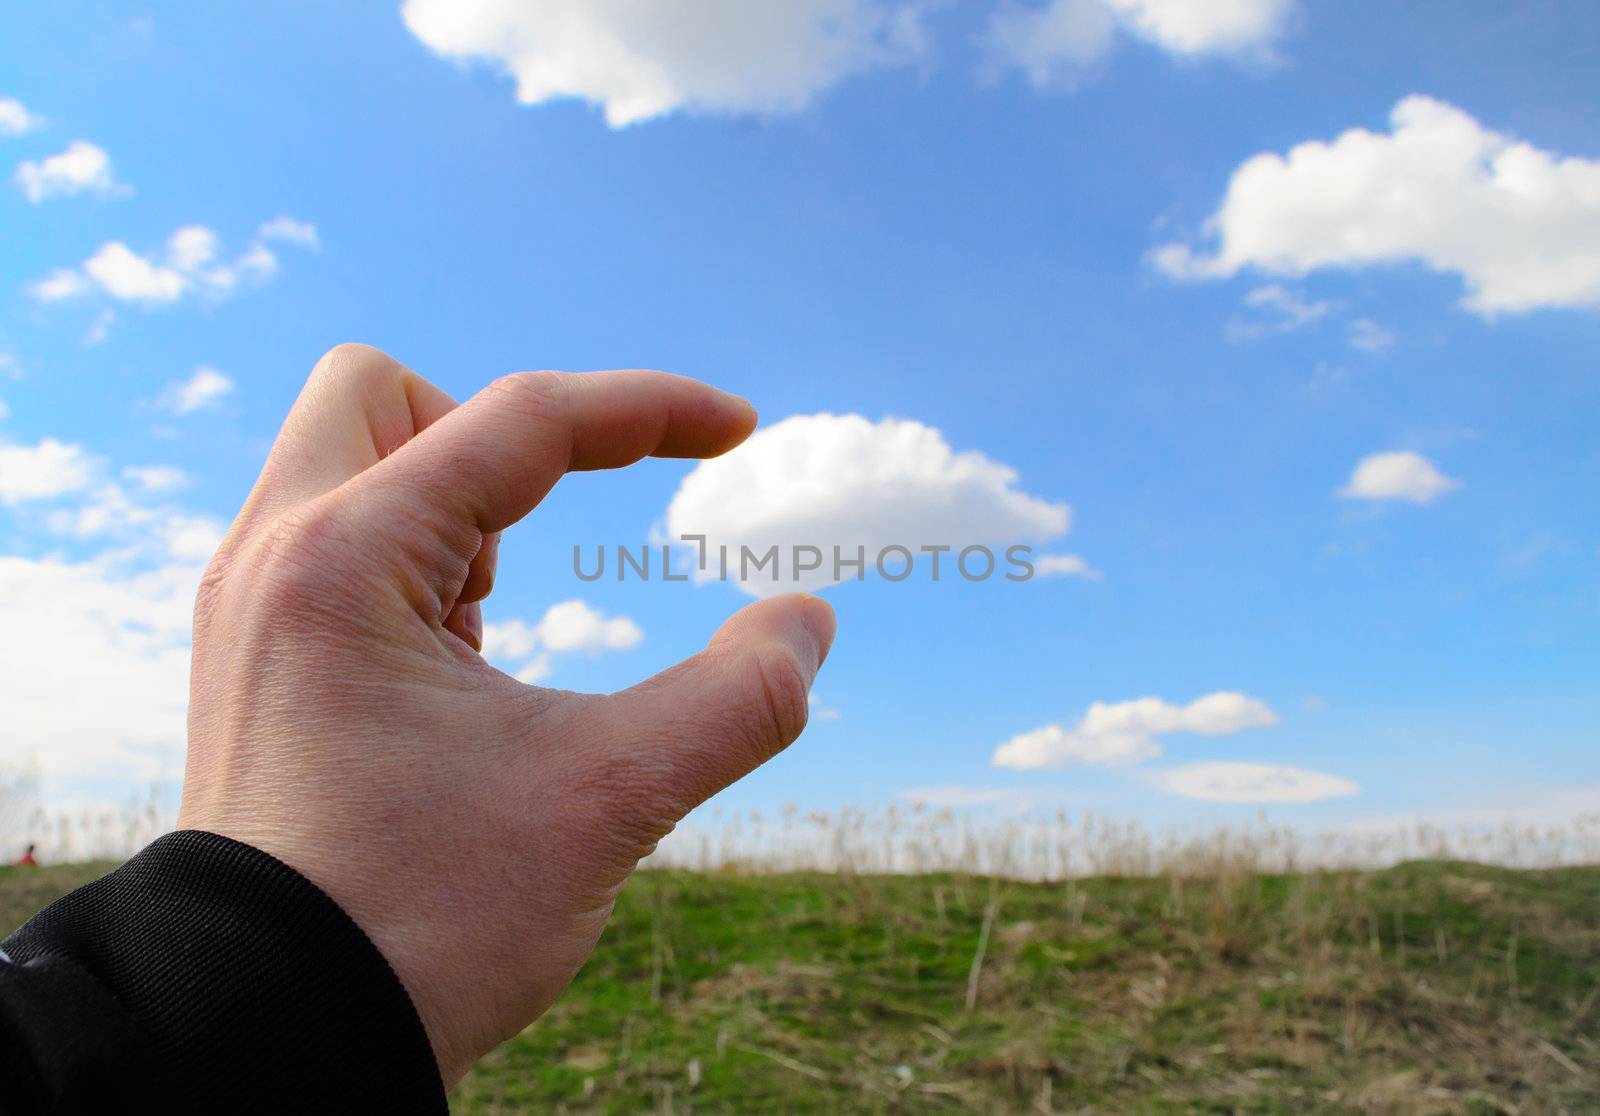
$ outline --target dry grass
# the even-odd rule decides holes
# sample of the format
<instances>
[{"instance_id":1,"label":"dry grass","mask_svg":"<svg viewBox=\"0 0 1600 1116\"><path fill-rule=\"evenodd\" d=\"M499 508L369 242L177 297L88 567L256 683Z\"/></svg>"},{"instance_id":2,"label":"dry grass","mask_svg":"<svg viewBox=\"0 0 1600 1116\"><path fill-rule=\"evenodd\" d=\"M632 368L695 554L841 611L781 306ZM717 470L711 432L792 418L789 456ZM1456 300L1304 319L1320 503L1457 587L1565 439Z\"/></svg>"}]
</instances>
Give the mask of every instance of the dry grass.
<instances>
[{"instance_id":1,"label":"dry grass","mask_svg":"<svg viewBox=\"0 0 1600 1116\"><path fill-rule=\"evenodd\" d=\"M946 811L890 809L727 817L677 835L627 887L596 957L547 1017L485 1059L451 1098L456 1111L477 1113L1210 1112L1574 1113L1600 1111L1600 867L1600 827L1593 819L1546 831L1511 829L1307 835L1265 823L1186 837L1090 817L978 821ZM37 833L45 856L137 847L163 825L158 804L115 820L45 818ZM64 864L38 871L0 870L0 910L12 923L106 865Z\"/></svg>"}]
</instances>

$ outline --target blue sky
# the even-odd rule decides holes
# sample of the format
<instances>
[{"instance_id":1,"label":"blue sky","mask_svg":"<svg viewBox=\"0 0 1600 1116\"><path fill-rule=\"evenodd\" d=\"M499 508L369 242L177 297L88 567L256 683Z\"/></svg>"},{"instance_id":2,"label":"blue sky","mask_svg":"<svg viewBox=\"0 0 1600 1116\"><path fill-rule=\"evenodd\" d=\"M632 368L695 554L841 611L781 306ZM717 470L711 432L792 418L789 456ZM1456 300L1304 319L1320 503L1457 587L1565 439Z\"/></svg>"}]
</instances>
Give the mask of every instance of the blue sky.
<instances>
[{"instance_id":1,"label":"blue sky","mask_svg":"<svg viewBox=\"0 0 1600 1116\"><path fill-rule=\"evenodd\" d=\"M1599 809L1600 415L1600 79L1590 57L1600 12L1584 3L1386 5L1243 0L1199 14L1158 0L951 4L800 0L764 6L571 4L80 4L65 0L0 15L1 74L0 437L0 709L0 762L37 768L46 800L115 799L180 770L186 607L207 543L238 507L309 367L337 341L381 346L459 398L516 368L665 367L744 394L810 454L803 470L764 433L737 467L697 474L708 529L729 538L852 540L887 516L916 536L1012 542L1079 557L1089 572L1016 583L873 579L830 589L841 633L816 690L824 712L797 746L725 797L741 807L994 799L1168 823L1254 815L1314 827L1390 817L1559 817ZM574 477L508 539L488 619L501 625L497 662L563 688L617 689L691 652L749 595L736 586L577 580L571 546L644 542L663 531L692 463L650 462L619 474ZM1021 498L1071 511L1064 535L1009 505ZM762 526L724 510L737 496L763 510Z\"/></svg>"}]
</instances>

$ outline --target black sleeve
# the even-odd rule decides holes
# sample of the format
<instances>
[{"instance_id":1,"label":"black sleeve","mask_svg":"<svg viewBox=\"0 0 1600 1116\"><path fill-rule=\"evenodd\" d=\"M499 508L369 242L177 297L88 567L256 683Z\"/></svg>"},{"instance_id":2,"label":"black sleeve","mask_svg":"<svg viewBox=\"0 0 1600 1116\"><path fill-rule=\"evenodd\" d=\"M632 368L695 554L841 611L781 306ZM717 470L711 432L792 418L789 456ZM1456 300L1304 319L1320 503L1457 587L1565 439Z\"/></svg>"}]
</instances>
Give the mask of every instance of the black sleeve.
<instances>
[{"instance_id":1,"label":"black sleeve","mask_svg":"<svg viewBox=\"0 0 1600 1116\"><path fill-rule=\"evenodd\" d=\"M114 872L52 903L4 942L0 973L0 1113L134 1112L217 1113L444 1113L448 1106L424 1027L399 979L364 933L328 896L294 870L257 849L217 835L190 831L163 836Z\"/></svg>"}]
</instances>

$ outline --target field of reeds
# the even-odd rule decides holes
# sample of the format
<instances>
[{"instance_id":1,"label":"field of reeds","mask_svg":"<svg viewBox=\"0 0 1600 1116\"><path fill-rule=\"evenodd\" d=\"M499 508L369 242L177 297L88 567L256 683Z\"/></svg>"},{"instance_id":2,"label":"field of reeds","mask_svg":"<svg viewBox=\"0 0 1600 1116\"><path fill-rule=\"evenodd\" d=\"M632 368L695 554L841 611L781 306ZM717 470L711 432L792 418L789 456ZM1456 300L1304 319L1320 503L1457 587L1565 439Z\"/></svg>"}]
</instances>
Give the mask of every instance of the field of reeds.
<instances>
[{"instance_id":1,"label":"field of reeds","mask_svg":"<svg viewBox=\"0 0 1600 1116\"><path fill-rule=\"evenodd\" d=\"M679 833L626 888L601 946L569 992L543 1019L485 1059L452 1095L454 1110L475 1113L1227 1112L1574 1113L1600 1111L1600 831L1592 819L1551 830L1409 831L1309 836L1261 822L1238 830L1156 837L1137 827L1091 818L975 819L946 811L899 810L723 816ZM109 864L62 863L36 870L0 869L0 913L9 925ZM65 825L77 849L115 834L92 819Z\"/></svg>"}]
</instances>

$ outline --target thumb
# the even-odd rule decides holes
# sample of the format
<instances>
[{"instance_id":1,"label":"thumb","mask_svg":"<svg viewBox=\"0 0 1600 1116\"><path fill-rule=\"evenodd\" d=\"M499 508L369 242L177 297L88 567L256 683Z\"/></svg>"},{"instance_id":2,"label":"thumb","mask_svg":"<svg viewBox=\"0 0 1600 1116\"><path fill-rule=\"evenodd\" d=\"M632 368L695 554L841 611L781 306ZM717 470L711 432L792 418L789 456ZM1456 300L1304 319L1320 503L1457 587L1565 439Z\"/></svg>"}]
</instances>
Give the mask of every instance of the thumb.
<instances>
[{"instance_id":1,"label":"thumb","mask_svg":"<svg viewBox=\"0 0 1600 1116\"><path fill-rule=\"evenodd\" d=\"M833 608L815 596L792 594L760 601L741 610L722 625L704 651L629 689L606 699L610 749L623 754L610 757L621 768L649 773L645 793L666 797L658 805L677 818L781 752L801 734L807 722L810 686L835 637Z\"/></svg>"}]
</instances>

